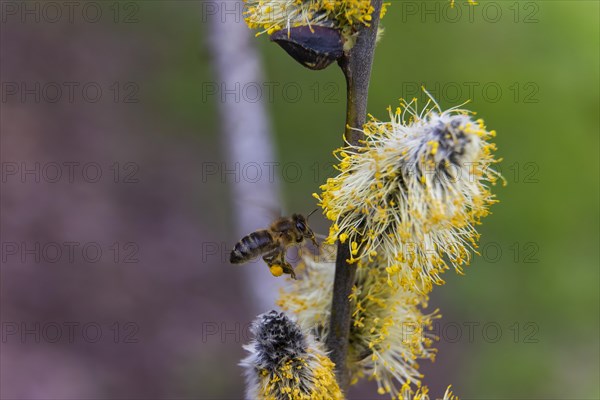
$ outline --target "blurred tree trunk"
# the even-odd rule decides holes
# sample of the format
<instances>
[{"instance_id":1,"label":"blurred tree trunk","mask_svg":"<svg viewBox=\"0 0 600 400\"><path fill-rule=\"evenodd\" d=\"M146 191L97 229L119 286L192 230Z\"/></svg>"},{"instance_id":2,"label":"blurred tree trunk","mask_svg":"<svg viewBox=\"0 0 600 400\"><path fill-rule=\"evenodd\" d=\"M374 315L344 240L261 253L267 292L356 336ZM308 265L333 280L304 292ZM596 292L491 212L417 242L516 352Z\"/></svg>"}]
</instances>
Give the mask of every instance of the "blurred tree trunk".
<instances>
[{"instance_id":1,"label":"blurred tree trunk","mask_svg":"<svg viewBox=\"0 0 600 400\"><path fill-rule=\"evenodd\" d=\"M249 100L244 98L244 87L250 84L264 89L263 67L255 46L255 39L243 20L241 13L244 4L240 1L213 2L214 7L209 18L209 48L212 55L211 60L217 85L221 91L235 91L235 95L217 96L222 130L222 142L228 170L238 169L239 181L230 187L233 201L233 217L236 241L254 230L267 227L277 215L281 208L281 204L276 174L270 173L270 166L275 160L269 120L263 97L258 101L254 98ZM231 265L231 274L242 273L253 292L260 312L273 308L283 279L274 279L265 264L260 260L241 266ZM245 166L250 166L253 172L257 167L261 174L259 180L246 181L240 172ZM230 10L239 10L235 14Z\"/></svg>"}]
</instances>

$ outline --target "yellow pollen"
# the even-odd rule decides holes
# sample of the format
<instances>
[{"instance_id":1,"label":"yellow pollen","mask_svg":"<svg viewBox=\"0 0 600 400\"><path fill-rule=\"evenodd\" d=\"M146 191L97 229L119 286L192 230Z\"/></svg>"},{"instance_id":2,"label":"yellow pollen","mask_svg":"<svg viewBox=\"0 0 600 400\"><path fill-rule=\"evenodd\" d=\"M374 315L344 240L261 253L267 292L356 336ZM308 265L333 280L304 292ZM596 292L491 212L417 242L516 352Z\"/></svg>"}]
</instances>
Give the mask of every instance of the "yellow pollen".
<instances>
[{"instance_id":1,"label":"yellow pollen","mask_svg":"<svg viewBox=\"0 0 600 400\"><path fill-rule=\"evenodd\" d=\"M273 276L278 277L282 275L283 273L283 269L280 265L276 264L275 264L270 267L270 271Z\"/></svg>"}]
</instances>

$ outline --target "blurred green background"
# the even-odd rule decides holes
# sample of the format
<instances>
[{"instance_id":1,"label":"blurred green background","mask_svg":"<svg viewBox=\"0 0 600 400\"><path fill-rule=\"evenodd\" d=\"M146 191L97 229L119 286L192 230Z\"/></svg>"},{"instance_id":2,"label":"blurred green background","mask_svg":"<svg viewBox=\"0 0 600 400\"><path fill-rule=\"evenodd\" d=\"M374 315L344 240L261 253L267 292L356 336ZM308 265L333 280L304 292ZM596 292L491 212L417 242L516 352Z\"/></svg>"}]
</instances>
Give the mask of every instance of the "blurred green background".
<instances>
[{"instance_id":1,"label":"blurred green background","mask_svg":"<svg viewBox=\"0 0 600 400\"><path fill-rule=\"evenodd\" d=\"M500 168L509 185L494 189L501 201L481 226L483 257L476 257L463 278L449 271L446 275L447 284L434 290L430 307L440 308L444 317L440 324L449 327L439 346L438 362L424 366L425 381L439 393L451 382L457 394L466 399L594 399L599 398L599 187L599 116L599 3L595 1L520 1L482 2L474 8L458 2L454 11L445 1L407 2L393 1L383 22L386 33L377 48L370 91L369 112L385 119L387 105L396 106L400 97L423 97L419 88L423 84L445 109L471 99L467 108L477 111L491 129L497 130L498 155L503 158ZM309 210L313 205L310 195L331 174L332 150L341 144L345 105L344 79L336 66L317 73L301 67L263 36L256 38L265 65L267 81L280 83L273 102L268 104L274 126L279 162L301 164L304 173L301 180L283 179L287 210ZM207 107L189 85L197 87L211 77L209 69L199 76L196 63L182 70L165 72L166 102L171 104L173 117L184 118L207 135L218 130L213 105ZM193 59L195 41L177 43L172 53L183 62ZM449 326L459 324L461 337L457 341ZM326 223L321 220L319 230L326 233ZM193 26L195 19L187 17L184 21ZM503 330L497 340L496 326ZM471 341L468 325L473 326ZM295 96L298 87L303 95Z\"/></svg>"}]
</instances>

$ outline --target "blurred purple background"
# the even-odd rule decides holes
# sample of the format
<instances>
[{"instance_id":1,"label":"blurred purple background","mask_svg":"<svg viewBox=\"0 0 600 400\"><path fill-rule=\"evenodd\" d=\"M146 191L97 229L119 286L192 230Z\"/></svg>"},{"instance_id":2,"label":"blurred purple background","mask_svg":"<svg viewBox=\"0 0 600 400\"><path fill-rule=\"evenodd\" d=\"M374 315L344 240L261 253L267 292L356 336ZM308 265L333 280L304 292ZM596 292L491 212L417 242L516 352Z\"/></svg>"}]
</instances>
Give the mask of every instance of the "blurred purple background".
<instances>
[{"instance_id":1,"label":"blurred purple background","mask_svg":"<svg viewBox=\"0 0 600 400\"><path fill-rule=\"evenodd\" d=\"M95 24L76 19L76 23L23 23L16 17L1 26L1 76L3 84L1 157L3 176L1 191L2 235L1 308L2 332L0 397L25 399L174 398L235 398L241 395L240 369L235 365L242 356L240 326L246 326L252 307L240 274L222 273L227 261L214 254L208 263L199 247L201 243L227 243L227 203L216 200L214 189L199 185L202 161L209 154L218 153L217 143L171 122L149 104L147 93L153 89L150 77L162 67L161 49L170 45L161 33L141 40L140 30L119 32L109 20ZM55 83L63 92L58 101ZM72 100L68 97L69 85L74 88ZM229 336L221 340L222 325ZM106 16L110 12L108 4L102 8Z\"/></svg>"}]
</instances>

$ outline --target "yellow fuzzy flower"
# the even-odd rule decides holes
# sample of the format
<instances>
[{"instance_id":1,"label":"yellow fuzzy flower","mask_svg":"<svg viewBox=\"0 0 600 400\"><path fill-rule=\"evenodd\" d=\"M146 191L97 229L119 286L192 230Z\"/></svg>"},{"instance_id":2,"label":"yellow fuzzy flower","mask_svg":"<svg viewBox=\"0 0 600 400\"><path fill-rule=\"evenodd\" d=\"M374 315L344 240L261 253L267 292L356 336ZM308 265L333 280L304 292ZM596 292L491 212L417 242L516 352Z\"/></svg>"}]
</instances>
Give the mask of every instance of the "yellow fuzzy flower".
<instances>
[{"instance_id":1,"label":"yellow fuzzy flower","mask_svg":"<svg viewBox=\"0 0 600 400\"><path fill-rule=\"evenodd\" d=\"M380 393L388 393L392 396L399 396L399 386L405 383L418 383L421 376L418 371L418 359L434 359L435 350L430 348L435 337L429 333L433 319L438 318L437 310L430 314L423 314L421 309L427 306L427 297L397 286L393 287L387 284L387 272L378 259L359 263L353 290L350 298L352 302L351 327L349 339L348 368L351 374L352 383L357 383L362 377L376 380ZM327 336L331 305L335 266L335 252L332 246L326 246L319 256L305 255L297 269L299 278L282 291L278 304L282 309L295 315L300 325L306 329L312 329L322 341Z\"/></svg>"},{"instance_id":2,"label":"yellow fuzzy flower","mask_svg":"<svg viewBox=\"0 0 600 400\"><path fill-rule=\"evenodd\" d=\"M291 319L283 313L271 311L259 316L252 326L252 332L255 336L254 341L243 347L251 354L240 363L246 370L247 389L246 398L250 400L341 400L343 397L335 378L334 365L327 356L321 344L315 340L312 334L305 332Z\"/></svg>"},{"instance_id":3,"label":"yellow fuzzy flower","mask_svg":"<svg viewBox=\"0 0 600 400\"><path fill-rule=\"evenodd\" d=\"M359 25L368 25L372 18L373 8L370 0L245 0L244 18L250 29L260 29L259 34L266 33L271 34L276 31L306 25L333 27L343 30L347 33ZM385 3L380 14L385 14L388 3Z\"/></svg>"},{"instance_id":4,"label":"yellow fuzzy flower","mask_svg":"<svg viewBox=\"0 0 600 400\"><path fill-rule=\"evenodd\" d=\"M472 253L476 253L479 236L475 228L489 212L489 206L496 202L489 189L500 176L491 166L497 162L492 154L496 148L490 141L495 135L495 131L488 131L482 119L475 120L471 112L457 108L443 111L431 100L419 113L415 100L403 103L394 112L389 108L390 121L383 122L372 117L363 128L366 138L360 146L349 145L334 152L339 161L337 168L340 172L338 176L328 179L319 196L315 194L327 218L333 222L328 239L329 244L339 240L350 246L351 262L355 262L371 253L380 255L387 262L389 282L423 292L431 291L432 284L443 284L440 275L451 266L462 274L462 266L468 264Z\"/></svg>"}]
</instances>

